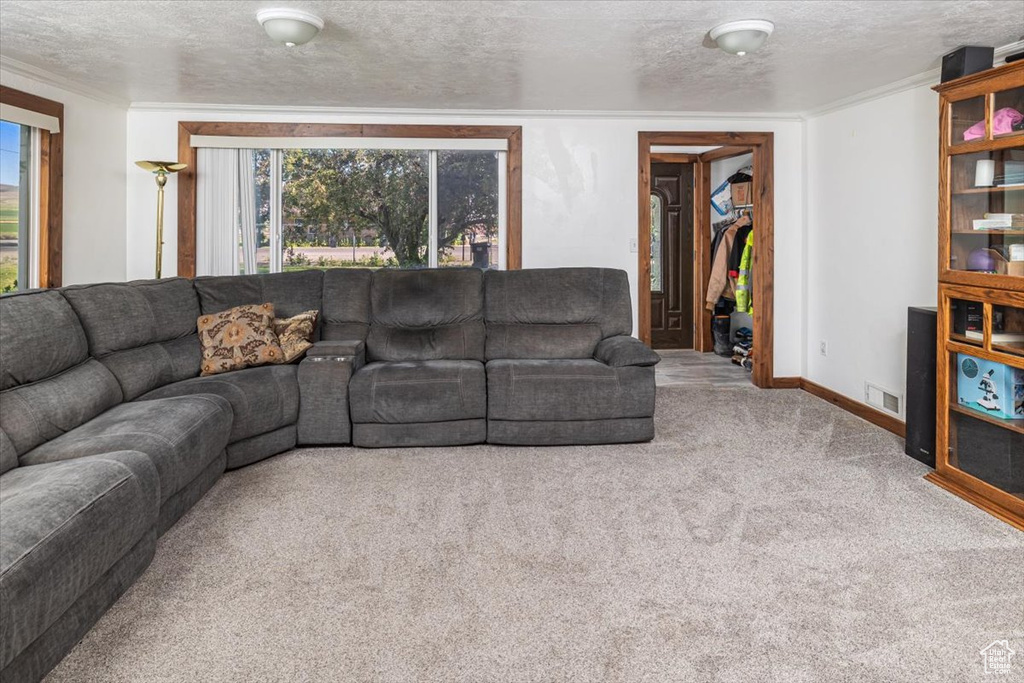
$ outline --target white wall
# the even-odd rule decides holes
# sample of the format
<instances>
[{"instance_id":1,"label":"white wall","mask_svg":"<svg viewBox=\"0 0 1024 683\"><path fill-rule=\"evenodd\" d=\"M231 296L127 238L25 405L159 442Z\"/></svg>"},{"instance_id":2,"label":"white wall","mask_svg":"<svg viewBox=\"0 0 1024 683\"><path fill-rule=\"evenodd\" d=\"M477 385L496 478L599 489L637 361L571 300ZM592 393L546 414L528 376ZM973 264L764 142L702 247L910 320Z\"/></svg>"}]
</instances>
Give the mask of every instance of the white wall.
<instances>
[{"instance_id":1,"label":"white wall","mask_svg":"<svg viewBox=\"0 0 1024 683\"><path fill-rule=\"evenodd\" d=\"M629 242L637 236L637 132L643 130L711 130L766 131L775 133L775 222L776 238L775 367L778 376L799 375L802 340L800 336L803 199L802 195L803 123L797 120L586 117L447 116L387 114L367 115L238 110L190 110L186 108L132 108L128 115L128 161L144 158L176 158L178 120L373 122L517 125L523 126L523 267L599 266L625 269L635 288L638 256L630 251ZM155 214L152 181L146 174L129 169L127 220L127 277L151 278ZM164 273L176 272L176 179L168 182Z\"/></svg>"},{"instance_id":2,"label":"white wall","mask_svg":"<svg viewBox=\"0 0 1024 683\"><path fill-rule=\"evenodd\" d=\"M937 291L938 116L937 95L926 85L807 120L806 346L805 377L863 403L865 380L904 394L907 306L935 306ZM819 354L819 342L827 342L827 358Z\"/></svg>"},{"instance_id":3,"label":"white wall","mask_svg":"<svg viewBox=\"0 0 1024 683\"><path fill-rule=\"evenodd\" d=\"M120 107L5 71L0 71L0 81L3 85L59 102L64 104L63 260L63 284L69 284L126 279L126 251L125 237L126 216L125 197L127 192L125 166L127 143L127 107Z\"/></svg>"}]
</instances>

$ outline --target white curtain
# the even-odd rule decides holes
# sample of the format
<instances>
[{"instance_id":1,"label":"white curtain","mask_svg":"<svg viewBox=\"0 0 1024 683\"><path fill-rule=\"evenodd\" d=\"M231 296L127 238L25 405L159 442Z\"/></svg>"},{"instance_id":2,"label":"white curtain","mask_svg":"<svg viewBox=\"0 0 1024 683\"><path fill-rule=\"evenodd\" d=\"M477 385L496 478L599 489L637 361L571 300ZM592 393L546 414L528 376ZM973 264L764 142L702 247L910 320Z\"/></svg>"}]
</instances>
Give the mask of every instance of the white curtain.
<instances>
[{"instance_id":1,"label":"white curtain","mask_svg":"<svg viewBox=\"0 0 1024 683\"><path fill-rule=\"evenodd\" d=\"M197 169L196 252L196 275L233 275L239 273L238 243L240 164L240 150L229 149L199 148Z\"/></svg>"},{"instance_id":2,"label":"white curtain","mask_svg":"<svg viewBox=\"0 0 1024 683\"><path fill-rule=\"evenodd\" d=\"M238 177L239 214L239 228L241 233L242 253L242 263L245 274L256 274L257 229L256 224L255 170L254 149L237 149L239 169Z\"/></svg>"}]
</instances>

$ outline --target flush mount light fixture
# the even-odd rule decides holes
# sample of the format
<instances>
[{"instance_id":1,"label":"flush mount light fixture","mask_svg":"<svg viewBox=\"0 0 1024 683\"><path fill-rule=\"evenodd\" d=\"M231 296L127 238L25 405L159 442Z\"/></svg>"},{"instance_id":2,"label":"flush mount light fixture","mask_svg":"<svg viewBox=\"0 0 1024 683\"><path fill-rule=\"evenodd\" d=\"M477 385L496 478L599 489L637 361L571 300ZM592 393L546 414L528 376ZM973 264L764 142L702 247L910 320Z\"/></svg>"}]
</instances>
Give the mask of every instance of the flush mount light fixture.
<instances>
[{"instance_id":1,"label":"flush mount light fixture","mask_svg":"<svg viewBox=\"0 0 1024 683\"><path fill-rule=\"evenodd\" d=\"M270 38L289 47L293 47L307 43L315 37L324 26L323 20L315 15L299 10L283 8L285 9L270 9L260 10L257 14L257 18Z\"/></svg>"},{"instance_id":2,"label":"flush mount light fixture","mask_svg":"<svg viewBox=\"0 0 1024 683\"><path fill-rule=\"evenodd\" d=\"M774 23L764 20L742 20L724 23L713 28L709 33L710 38L724 51L728 53L743 56L760 48L774 30Z\"/></svg>"}]
</instances>

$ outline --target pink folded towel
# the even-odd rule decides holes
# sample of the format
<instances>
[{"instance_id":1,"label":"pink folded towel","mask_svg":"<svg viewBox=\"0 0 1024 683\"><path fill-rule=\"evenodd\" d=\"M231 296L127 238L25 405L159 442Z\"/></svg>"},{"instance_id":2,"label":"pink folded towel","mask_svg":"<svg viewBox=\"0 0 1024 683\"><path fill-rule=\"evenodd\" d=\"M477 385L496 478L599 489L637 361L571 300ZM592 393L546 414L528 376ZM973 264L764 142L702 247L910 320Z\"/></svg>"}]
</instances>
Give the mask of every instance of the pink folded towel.
<instances>
[{"instance_id":1,"label":"pink folded towel","mask_svg":"<svg viewBox=\"0 0 1024 683\"><path fill-rule=\"evenodd\" d=\"M1021 121L1024 117L1020 112L1012 108L1007 107L997 110L993 117L993 135L1007 134L1013 131L1013 126ZM964 132L963 137L964 141L968 141L983 138L985 133L985 121L983 120L973 125Z\"/></svg>"}]
</instances>

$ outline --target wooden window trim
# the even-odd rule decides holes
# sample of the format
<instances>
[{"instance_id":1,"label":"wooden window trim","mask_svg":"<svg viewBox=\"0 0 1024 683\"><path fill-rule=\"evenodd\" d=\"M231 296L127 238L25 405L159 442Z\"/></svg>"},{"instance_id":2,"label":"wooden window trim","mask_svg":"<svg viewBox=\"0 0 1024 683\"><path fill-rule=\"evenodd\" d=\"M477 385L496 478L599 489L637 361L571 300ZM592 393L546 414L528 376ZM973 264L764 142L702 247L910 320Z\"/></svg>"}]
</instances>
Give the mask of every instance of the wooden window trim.
<instances>
[{"instance_id":1,"label":"wooden window trim","mask_svg":"<svg viewBox=\"0 0 1024 683\"><path fill-rule=\"evenodd\" d=\"M0 85L0 101L6 104L54 117L58 120L61 133L51 133L45 130L40 130L40 175L39 200L40 204L39 237L39 286L43 288L60 287L62 283L63 189L64 104Z\"/></svg>"},{"instance_id":2,"label":"wooden window trim","mask_svg":"<svg viewBox=\"0 0 1024 683\"><path fill-rule=\"evenodd\" d=\"M723 149L709 151L699 156L700 162L695 164L695 197L710 197L709 161L749 152L753 155L755 248L753 254L754 345L755 353L752 380L756 386L764 388L776 386L773 361L774 257L774 134L769 132L642 132L638 134L638 192L639 210L638 233L638 333L641 340L649 344L651 336L650 255L649 210L651 147L655 145L690 146L721 145ZM695 252L698 266L694 268L695 286L695 322L699 328L695 340L695 350L710 351L711 343L708 332L711 317L703 305L710 268L710 237L702 201L695 203Z\"/></svg>"},{"instance_id":3,"label":"wooden window trim","mask_svg":"<svg viewBox=\"0 0 1024 683\"><path fill-rule=\"evenodd\" d=\"M191 145L192 135L255 137L325 137L434 138L507 139L506 194L507 202L506 241L506 268L512 270L522 268L521 244L522 230L522 129L518 126L413 125L403 124L335 124L181 121L178 127L178 160L189 167L178 174L177 275L194 279L196 268L196 171L198 153Z\"/></svg>"}]
</instances>

